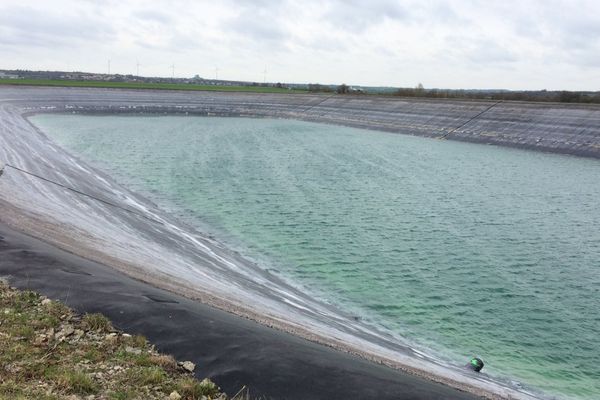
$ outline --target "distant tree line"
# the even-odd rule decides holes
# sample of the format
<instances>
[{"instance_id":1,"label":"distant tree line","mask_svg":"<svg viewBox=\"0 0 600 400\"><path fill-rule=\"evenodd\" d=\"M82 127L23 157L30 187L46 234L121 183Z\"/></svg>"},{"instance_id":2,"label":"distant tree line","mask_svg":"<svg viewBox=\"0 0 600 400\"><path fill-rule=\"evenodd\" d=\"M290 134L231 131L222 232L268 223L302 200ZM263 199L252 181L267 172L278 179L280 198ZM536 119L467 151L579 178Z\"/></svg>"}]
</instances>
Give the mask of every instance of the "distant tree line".
<instances>
[{"instance_id":1,"label":"distant tree line","mask_svg":"<svg viewBox=\"0 0 600 400\"><path fill-rule=\"evenodd\" d=\"M334 92L334 90L332 86L328 85L324 85L316 83L309 83L308 86L308 91L311 92L321 92L330 93Z\"/></svg>"},{"instance_id":2,"label":"distant tree line","mask_svg":"<svg viewBox=\"0 0 600 400\"><path fill-rule=\"evenodd\" d=\"M307 87L309 92L321 92L328 93L349 94L361 94L366 93L361 89L354 88L345 84L337 85L339 86L333 85L326 85L309 83Z\"/></svg>"},{"instance_id":3,"label":"distant tree line","mask_svg":"<svg viewBox=\"0 0 600 400\"><path fill-rule=\"evenodd\" d=\"M600 92L559 91L550 91L546 90L536 91L497 91L475 90L428 89L424 89L422 85L415 88L400 88L393 95L407 97L443 98L464 99L479 99L517 101L544 102L583 103L589 103L600 104Z\"/></svg>"},{"instance_id":4,"label":"distant tree line","mask_svg":"<svg viewBox=\"0 0 600 400\"><path fill-rule=\"evenodd\" d=\"M426 89L419 83L415 88L400 88L390 94L395 96L410 97L436 98L459 99L475 99L517 101L542 102L583 103L587 103L600 104L600 91L595 92L571 91L550 91L546 90L534 91L483 90L430 89ZM308 85L308 92L319 92L345 94L359 94L365 92L354 90L345 84L339 85L324 85L316 83L312 83Z\"/></svg>"}]
</instances>

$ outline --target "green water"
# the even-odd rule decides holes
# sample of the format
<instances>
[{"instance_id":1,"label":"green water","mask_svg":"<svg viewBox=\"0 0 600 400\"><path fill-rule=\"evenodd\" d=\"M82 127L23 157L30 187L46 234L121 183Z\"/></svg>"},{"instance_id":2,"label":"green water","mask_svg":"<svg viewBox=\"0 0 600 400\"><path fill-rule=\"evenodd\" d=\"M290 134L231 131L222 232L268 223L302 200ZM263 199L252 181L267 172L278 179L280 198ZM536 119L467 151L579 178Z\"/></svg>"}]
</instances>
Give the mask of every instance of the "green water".
<instances>
[{"instance_id":1,"label":"green water","mask_svg":"<svg viewBox=\"0 0 600 400\"><path fill-rule=\"evenodd\" d=\"M293 121L222 118L170 117L100 117L57 115L39 115L32 121L68 150L105 169L132 188L149 194L162 206L171 208L189 220L198 222L222 240L320 298L406 338L411 343L455 364L463 364L471 354L483 357L489 375L511 379L562 398L597 399L600 395L600 178L600 160L587 159L436 140Z\"/></svg>"}]
</instances>

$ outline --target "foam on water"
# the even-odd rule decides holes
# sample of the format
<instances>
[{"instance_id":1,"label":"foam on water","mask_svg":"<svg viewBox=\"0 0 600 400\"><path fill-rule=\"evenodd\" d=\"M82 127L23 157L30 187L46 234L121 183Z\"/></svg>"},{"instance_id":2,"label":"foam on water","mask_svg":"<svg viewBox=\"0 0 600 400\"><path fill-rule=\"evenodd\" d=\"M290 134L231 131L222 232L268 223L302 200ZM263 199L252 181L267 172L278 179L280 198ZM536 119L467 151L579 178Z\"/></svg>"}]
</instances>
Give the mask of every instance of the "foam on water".
<instances>
[{"instance_id":1,"label":"foam on water","mask_svg":"<svg viewBox=\"0 0 600 400\"><path fill-rule=\"evenodd\" d=\"M596 398L600 392L600 344L596 335L600 328L600 207L600 161L467 144L446 142L293 121L186 117L96 117L41 115L32 120L62 146L107 171L123 183L151 197L159 206L175 212L294 286L362 322L348 329L395 339L414 348L417 356L434 355L442 364L461 365L471 355L483 356L487 373L509 385L543 390L553 396L583 399ZM239 274L252 273L240 267L176 225L168 226ZM281 294L282 302L300 310L337 318L329 309L307 305L291 293ZM123 199L140 209L151 210L131 197ZM268 284L268 276L252 278Z\"/></svg>"}]
</instances>

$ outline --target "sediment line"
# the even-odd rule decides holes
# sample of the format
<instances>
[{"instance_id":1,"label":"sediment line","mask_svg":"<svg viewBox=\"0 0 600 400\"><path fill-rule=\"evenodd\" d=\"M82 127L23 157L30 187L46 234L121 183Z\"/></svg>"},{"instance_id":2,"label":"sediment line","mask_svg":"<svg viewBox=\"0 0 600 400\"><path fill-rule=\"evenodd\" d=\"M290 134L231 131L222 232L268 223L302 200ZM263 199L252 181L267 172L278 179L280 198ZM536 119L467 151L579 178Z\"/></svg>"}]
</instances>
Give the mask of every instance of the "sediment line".
<instances>
[{"instance_id":1,"label":"sediment line","mask_svg":"<svg viewBox=\"0 0 600 400\"><path fill-rule=\"evenodd\" d=\"M273 94L206 92L138 91L115 89L33 88L16 88L0 87L0 96L13 99L5 102L19 108L24 115L42 112L68 112L98 114L158 114L286 118L412 135L495 145L596 158L600 158L600 105L511 102L502 101L404 98L377 96L327 95L307 94Z\"/></svg>"}]
</instances>

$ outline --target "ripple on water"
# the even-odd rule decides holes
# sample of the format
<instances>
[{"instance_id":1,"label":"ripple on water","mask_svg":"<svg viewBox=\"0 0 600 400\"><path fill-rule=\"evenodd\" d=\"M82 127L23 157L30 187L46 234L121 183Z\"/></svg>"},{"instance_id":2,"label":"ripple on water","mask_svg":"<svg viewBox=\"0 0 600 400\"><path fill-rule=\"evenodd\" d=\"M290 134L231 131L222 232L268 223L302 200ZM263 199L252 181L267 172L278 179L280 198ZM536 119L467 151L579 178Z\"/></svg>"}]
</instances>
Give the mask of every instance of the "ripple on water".
<instances>
[{"instance_id":1,"label":"ripple on water","mask_svg":"<svg viewBox=\"0 0 600 400\"><path fill-rule=\"evenodd\" d=\"M291 121L217 118L147 117L96 117L41 115L32 120L65 148L105 167L109 166L118 179L147 194L163 207L179 210L192 222L200 221L225 242L332 304L378 326L384 327L458 366L469 356L478 354L485 358L487 373L522 383L524 387L536 386L561 397L595 400L600 392L600 278L599 267L600 253L600 166L599 161L452 142L436 142L426 139Z\"/></svg>"}]
</instances>

